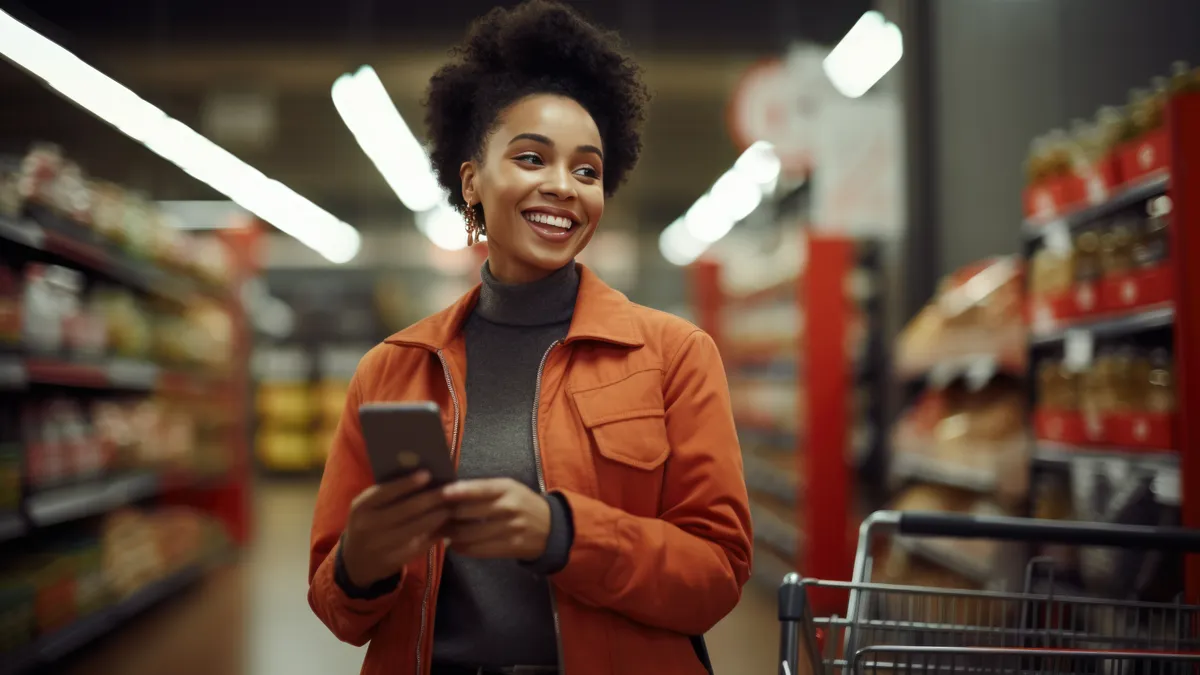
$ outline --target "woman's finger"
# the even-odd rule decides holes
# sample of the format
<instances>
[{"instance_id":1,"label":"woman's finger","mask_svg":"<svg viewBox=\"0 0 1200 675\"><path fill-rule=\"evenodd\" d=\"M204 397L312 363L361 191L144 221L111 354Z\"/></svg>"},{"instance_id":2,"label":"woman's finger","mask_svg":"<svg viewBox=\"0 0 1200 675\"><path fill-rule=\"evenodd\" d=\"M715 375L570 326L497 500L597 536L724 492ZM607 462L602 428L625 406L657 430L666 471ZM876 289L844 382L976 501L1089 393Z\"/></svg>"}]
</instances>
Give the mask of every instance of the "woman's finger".
<instances>
[{"instance_id":1,"label":"woman's finger","mask_svg":"<svg viewBox=\"0 0 1200 675\"><path fill-rule=\"evenodd\" d=\"M367 489L360 497L363 504L371 508L384 508L397 500L401 500L425 488L431 479L428 471L421 470L414 473L383 484L374 485Z\"/></svg>"},{"instance_id":2,"label":"woman's finger","mask_svg":"<svg viewBox=\"0 0 1200 675\"><path fill-rule=\"evenodd\" d=\"M482 501L459 503L447 503L447 507L451 509L455 520L465 521L484 520L494 519L506 514L506 511L499 507L496 499L487 501Z\"/></svg>"},{"instance_id":3,"label":"woman's finger","mask_svg":"<svg viewBox=\"0 0 1200 675\"><path fill-rule=\"evenodd\" d=\"M450 519L450 511L446 509L436 509L404 521L390 524L387 528L380 530L380 537L400 545L422 537L432 535L444 526Z\"/></svg>"},{"instance_id":4,"label":"woman's finger","mask_svg":"<svg viewBox=\"0 0 1200 675\"><path fill-rule=\"evenodd\" d=\"M510 525L505 521L493 521L467 522L455 520L450 522L445 530L445 536L450 540L452 548L461 545L469 545L506 536Z\"/></svg>"},{"instance_id":5,"label":"woman's finger","mask_svg":"<svg viewBox=\"0 0 1200 675\"><path fill-rule=\"evenodd\" d=\"M395 502L385 507L376 509L373 515L378 527L391 527L417 518L429 512L441 509L449 511L450 507L437 491L426 491Z\"/></svg>"},{"instance_id":6,"label":"woman's finger","mask_svg":"<svg viewBox=\"0 0 1200 675\"><path fill-rule=\"evenodd\" d=\"M488 478L485 479L460 480L443 487L441 491L448 501L459 503L492 500L498 499L516 487L525 487L511 478Z\"/></svg>"}]
</instances>

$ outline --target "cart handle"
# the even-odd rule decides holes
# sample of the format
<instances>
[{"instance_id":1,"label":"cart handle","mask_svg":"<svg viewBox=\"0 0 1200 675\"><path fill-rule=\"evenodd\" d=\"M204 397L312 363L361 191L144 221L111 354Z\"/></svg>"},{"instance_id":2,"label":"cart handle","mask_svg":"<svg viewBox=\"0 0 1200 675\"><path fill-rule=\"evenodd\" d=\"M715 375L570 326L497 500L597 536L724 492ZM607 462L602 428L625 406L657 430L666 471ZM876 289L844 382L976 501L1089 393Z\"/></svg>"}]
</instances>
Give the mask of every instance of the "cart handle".
<instances>
[{"instance_id":1,"label":"cart handle","mask_svg":"<svg viewBox=\"0 0 1200 675\"><path fill-rule=\"evenodd\" d=\"M867 522L877 527L890 528L900 535L976 539L1008 540L1131 549L1150 549L1162 551L1200 553L1200 530L1176 527L1163 527L992 516L983 516L930 512L879 511L868 517Z\"/></svg>"}]
</instances>

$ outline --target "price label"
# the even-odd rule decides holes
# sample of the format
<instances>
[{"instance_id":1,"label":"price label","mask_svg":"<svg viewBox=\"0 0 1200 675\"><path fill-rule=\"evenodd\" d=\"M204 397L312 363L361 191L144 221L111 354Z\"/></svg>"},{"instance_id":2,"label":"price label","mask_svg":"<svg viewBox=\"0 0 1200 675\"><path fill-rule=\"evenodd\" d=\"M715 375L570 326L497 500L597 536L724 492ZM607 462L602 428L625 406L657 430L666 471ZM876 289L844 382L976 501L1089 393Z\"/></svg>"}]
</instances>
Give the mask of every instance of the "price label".
<instances>
[{"instance_id":1,"label":"price label","mask_svg":"<svg viewBox=\"0 0 1200 675\"><path fill-rule=\"evenodd\" d=\"M1065 220L1061 219L1057 219L1046 224L1044 228L1046 248L1051 252L1057 255L1064 256L1069 256L1072 252L1072 242L1069 228Z\"/></svg>"},{"instance_id":2,"label":"price label","mask_svg":"<svg viewBox=\"0 0 1200 675\"><path fill-rule=\"evenodd\" d=\"M1076 372L1081 372L1087 369L1092 362L1094 349L1094 341L1091 332L1080 330L1070 330L1065 333L1064 340L1064 364L1067 369Z\"/></svg>"}]
</instances>

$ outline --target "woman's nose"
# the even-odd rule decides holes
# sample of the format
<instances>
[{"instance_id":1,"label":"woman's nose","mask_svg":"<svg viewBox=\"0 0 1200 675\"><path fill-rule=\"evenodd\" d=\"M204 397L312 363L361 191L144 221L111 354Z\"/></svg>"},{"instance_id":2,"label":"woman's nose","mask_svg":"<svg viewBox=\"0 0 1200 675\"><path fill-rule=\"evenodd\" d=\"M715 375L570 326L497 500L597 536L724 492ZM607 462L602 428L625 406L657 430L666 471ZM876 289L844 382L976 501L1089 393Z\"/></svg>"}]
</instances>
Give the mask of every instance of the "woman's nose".
<instances>
[{"instance_id":1,"label":"woman's nose","mask_svg":"<svg viewBox=\"0 0 1200 675\"><path fill-rule=\"evenodd\" d=\"M572 181L570 171L565 168L558 168L544 174L546 180L540 185L540 190L544 196L551 197L561 200L565 200L575 197L575 191Z\"/></svg>"}]
</instances>

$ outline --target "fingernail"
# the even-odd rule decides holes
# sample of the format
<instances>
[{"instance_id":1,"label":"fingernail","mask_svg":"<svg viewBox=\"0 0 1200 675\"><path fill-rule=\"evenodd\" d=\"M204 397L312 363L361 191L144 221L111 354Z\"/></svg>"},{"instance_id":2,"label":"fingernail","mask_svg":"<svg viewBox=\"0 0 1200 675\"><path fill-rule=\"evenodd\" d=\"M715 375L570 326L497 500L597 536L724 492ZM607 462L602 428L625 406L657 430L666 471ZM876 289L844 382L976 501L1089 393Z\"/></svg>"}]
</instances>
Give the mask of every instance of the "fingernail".
<instances>
[{"instance_id":1,"label":"fingernail","mask_svg":"<svg viewBox=\"0 0 1200 675\"><path fill-rule=\"evenodd\" d=\"M415 474L414 479L418 485L426 483L430 478L429 472L424 470L420 470Z\"/></svg>"}]
</instances>

